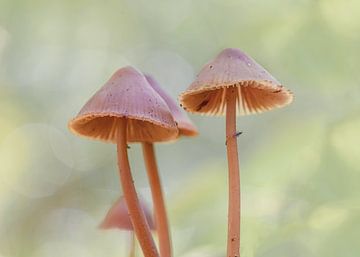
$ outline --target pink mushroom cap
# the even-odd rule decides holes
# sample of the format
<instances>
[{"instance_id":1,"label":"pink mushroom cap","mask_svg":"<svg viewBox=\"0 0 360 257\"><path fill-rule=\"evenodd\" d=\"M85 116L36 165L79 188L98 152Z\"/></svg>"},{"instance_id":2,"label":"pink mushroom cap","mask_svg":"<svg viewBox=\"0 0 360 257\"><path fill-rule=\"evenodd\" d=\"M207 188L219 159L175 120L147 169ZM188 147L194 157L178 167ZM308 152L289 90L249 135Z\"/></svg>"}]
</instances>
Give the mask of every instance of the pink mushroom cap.
<instances>
[{"instance_id":1,"label":"pink mushroom cap","mask_svg":"<svg viewBox=\"0 0 360 257\"><path fill-rule=\"evenodd\" d=\"M293 101L293 94L279 82L266 70L250 57L240 50L235 48L228 48L224 50L202 68L194 82L190 85L188 89L180 95L180 102L183 108L189 112L212 115L224 115L226 108L226 89L234 86L237 90L237 106L239 115L258 113L287 105Z\"/></svg>"},{"instance_id":2,"label":"pink mushroom cap","mask_svg":"<svg viewBox=\"0 0 360 257\"><path fill-rule=\"evenodd\" d=\"M133 226L131 221L126 203L124 197L120 197L113 205L108 212L99 227L102 229L116 229L133 231ZM155 230L155 226L153 220L152 215L144 202L140 200L140 204L143 210L148 223L151 230Z\"/></svg>"},{"instance_id":3,"label":"pink mushroom cap","mask_svg":"<svg viewBox=\"0 0 360 257\"><path fill-rule=\"evenodd\" d=\"M127 138L128 142L158 142L171 140L176 138L178 134L178 130L170 110L165 102L149 84L143 74L134 68L128 66L118 70L100 90L96 92L84 106L76 117L69 122L69 128L73 133L90 138L110 142L116 143L116 138L119 118L127 118Z\"/></svg>"},{"instance_id":4,"label":"pink mushroom cap","mask_svg":"<svg viewBox=\"0 0 360 257\"><path fill-rule=\"evenodd\" d=\"M191 121L188 116L172 98L161 88L159 84L155 79L155 78L148 74L144 74L147 80L152 87L164 100L168 106L173 116L175 121L177 124L179 131L179 136L194 136L198 135L198 131L194 124Z\"/></svg>"}]
</instances>

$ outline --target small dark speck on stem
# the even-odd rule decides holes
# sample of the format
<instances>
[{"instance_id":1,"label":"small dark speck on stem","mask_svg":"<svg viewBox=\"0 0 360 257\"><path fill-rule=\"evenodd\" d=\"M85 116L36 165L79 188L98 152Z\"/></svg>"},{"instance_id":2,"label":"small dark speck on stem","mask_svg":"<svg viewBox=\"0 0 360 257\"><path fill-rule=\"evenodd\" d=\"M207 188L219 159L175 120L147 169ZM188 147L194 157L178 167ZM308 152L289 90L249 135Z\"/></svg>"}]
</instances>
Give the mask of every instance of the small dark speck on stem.
<instances>
[{"instance_id":1,"label":"small dark speck on stem","mask_svg":"<svg viewBox=\"0 0 360 257\"><path fill-rule=\"evenodd\" d=\"M236 136L236 138L241 135L242 134L244 133L241 131L237 132L231 137L233 137L235 138ZM226 146L229 138L228 136L225 142L225 144ZM234 241L234 239L231 240Z\"/></svg>"},{"instance_id":2,"label":"small dark speck on stem","mask_svg":"<svg viewBox=\"0 0 360 257\"><path fill-rule=\"evenodd\" d=\"M240 136L243 132L241 131L237 132L235 135L236 137Z\"/></svg>"}]
</instances>

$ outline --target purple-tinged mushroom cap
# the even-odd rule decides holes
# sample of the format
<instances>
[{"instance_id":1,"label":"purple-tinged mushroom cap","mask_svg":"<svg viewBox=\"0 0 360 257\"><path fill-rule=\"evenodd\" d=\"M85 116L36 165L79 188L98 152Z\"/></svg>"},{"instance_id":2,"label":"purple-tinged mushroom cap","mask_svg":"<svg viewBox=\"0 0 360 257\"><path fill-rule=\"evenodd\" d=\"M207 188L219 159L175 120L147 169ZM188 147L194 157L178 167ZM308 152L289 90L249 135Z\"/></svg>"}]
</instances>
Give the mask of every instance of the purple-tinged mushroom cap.
<instances>
[{"instance_id":1,"label":"purple-tinged mushroom cap","mask_svg":"<svg viewBox=\"0 0 360 257\"><path fill-rule=\"evenodd\" d=\"M145 74L145 76L147 80L154 90L161 96L168 106L173 116L179 130L179 136L194 136L198 135L198 131L194 124L191 121L188 116L178 105L160 86L158 82L150 75L149 74Z\"/></svg>"},{"instance_id":2,"label":"purple-tinged mushroom cap","mask_svg":"<svg viewBox=\"0 0 360 257\"><path fill-rule=\"evenodd\" d=\"M185 92L180 95L180 102L184 109L190 112L195 113L214 115L224 115L226 108L226 102L225 100L227 88L235 87L237 91L237 102L238 114L241 115L257 113L284 106L292 102L293 96L291 92L285 88L267 71L254 60L239 49L233 48L229 48L224 50L214 59L205 65L199 73L196 79Z\"/></svg>"},{"instance_id":3,"label":"purple-tinged mushroom cap","mask_svg":"<svg viewBox=\"0 0 360 257\"><path fill-rule=\"evenodd\" d=\"M158 142L171 140L177 138L178 130L172 115L166 103L149 84L143 74L134 68L127 66L116 71L113 75L98 92L96 92L84 106L76 117L69 122L69 128L73 133L94 139L116 143L116 137L119 119L123 118L127 118L127 138L128 142Z\"/></svg>"},{"instance_id":4,"label":"purple-tinged mushroom cap","mask_svg":"<svg viewBox=\"0 0 360 257\"><path fill-rule=\"evenodd\" d=\"M120 197L113 205L110 209L102 222L99 227L102 229L116 229L133 231L133 226L131 221L126 203L124 197ZM152 215L146 205L143 201L139 201L146 217L148 223L151 230L155 229L154 221L153 223Z\"/></svg>"}]
</instances>

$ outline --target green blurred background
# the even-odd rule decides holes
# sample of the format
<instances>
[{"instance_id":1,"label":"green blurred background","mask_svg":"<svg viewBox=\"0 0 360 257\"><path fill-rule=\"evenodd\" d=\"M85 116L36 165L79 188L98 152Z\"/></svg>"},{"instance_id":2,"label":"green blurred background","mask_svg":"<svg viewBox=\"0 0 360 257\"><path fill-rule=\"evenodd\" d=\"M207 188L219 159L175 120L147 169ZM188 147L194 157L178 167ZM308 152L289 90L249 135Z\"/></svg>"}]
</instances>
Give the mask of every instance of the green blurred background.
<instances>
[{"instance_id":1,"label":"green blurred background","mask_svg":"<svg viewBox=\"0 0 360 257\"><path fill-rule=\"evenodd\" d=\"M221 1L150 1L142 0L96 1L0 0L0 257L126 256L128 235L119 231L99 231L97 227L111 205L121 193L117 171L115 146L76 137L68 132L67 123L90 97L119 67L130 64L153 75L174 98L189 85L201 67L225 47L237 47L251 55L295 94L295 103L285 108L262 114L238 118L238 128L245 133L239 137L242 191L242 257L340 257L358 257L360 253L360 118L360 0L242 1L235 0ZM173 144L160 144L156 147L171 220L175 256L193 257L224 256L226 247L227 211L227 168L225 152L224 118L191 116L201 133L197 138L180 140ZM141 150L138 145L131 145L130 154L136 185L143 198L151 205Z\"/></svg>"}]
</instances>

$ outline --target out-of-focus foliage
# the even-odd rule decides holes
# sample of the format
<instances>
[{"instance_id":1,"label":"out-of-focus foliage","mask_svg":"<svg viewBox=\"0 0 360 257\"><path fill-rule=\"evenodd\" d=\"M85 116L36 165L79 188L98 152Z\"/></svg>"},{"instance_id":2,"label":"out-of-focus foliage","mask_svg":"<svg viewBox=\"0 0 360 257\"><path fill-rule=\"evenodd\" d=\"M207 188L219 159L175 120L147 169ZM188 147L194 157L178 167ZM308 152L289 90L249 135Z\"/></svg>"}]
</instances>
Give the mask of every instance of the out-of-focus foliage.
<instances>
[{"instance_id":1,"label":"out-of-focus foliage","mask_svg":"<svg viewBox=\"0 0 360 257\"><path fill-rule=\"evenodd\" d=\"M68 132L67 123L79 110L84 103L110 76L119 67L130 64L154 75L174 98L190 84L200 67L225 47L237 47L247 52L295 93L295 101L291 106L264 114L237 118L239 129L245 132L239 138L242 179L242 254L248 257L306 256L311 257L358 257L360 252L360 74L360 0L251 1L247 0L209 1L148 1L142 0L90 1L0 0L0 257L125 256L129 236L119 231L100 231L96 228L107 210L120 194L114 145L77 138ZM201 132L199 137L156 146L170 214L175 255L189 257L224 256L226 247L227 175L223 118L191 116ZM149 191L140 146L132 145L129 151L136 184L142 196L150 203Z\"/></svg>"}]
</instances>

